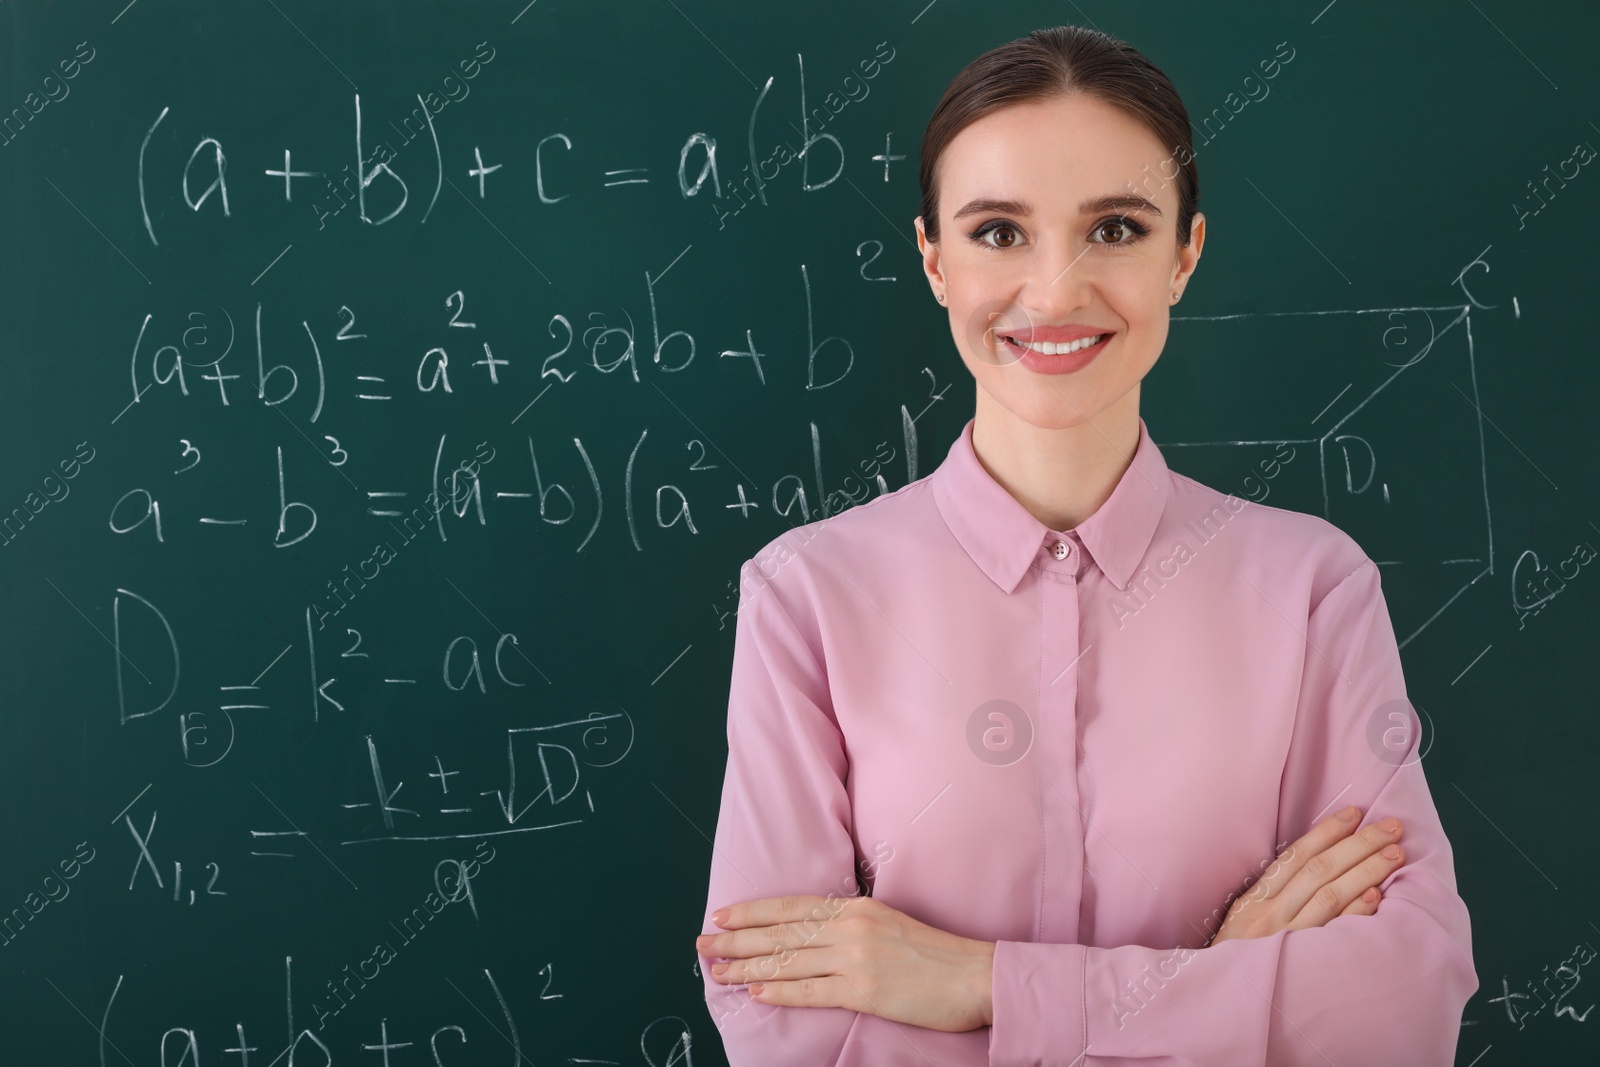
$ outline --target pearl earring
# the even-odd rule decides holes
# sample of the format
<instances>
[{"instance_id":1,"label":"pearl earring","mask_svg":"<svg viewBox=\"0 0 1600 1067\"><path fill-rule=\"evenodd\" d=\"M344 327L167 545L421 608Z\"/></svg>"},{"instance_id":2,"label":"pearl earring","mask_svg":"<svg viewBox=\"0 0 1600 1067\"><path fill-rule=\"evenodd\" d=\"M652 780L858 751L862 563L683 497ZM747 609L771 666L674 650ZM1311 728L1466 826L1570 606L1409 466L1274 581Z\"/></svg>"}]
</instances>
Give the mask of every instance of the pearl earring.
<instances>
[{"instance_id":1,"label":"pearl earring","mask_svg":"<svg viewBox=\"0 0 1600 1067\"><path fill-rule=\"evenodd\" d=\"M946 299L945 295L941 293L936 295L936 299L942 304L944 303Z\"/></svg>"}]
</instances>

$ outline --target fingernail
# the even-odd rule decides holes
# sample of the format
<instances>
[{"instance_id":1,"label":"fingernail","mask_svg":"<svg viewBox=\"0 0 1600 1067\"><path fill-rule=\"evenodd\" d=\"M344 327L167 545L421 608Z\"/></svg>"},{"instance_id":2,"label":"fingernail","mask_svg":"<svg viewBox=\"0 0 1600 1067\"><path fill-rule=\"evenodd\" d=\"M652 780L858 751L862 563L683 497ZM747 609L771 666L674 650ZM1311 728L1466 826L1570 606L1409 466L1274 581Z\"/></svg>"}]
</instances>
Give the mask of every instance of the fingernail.
<instances>
[{"instance_id":1,"label":"fingernail","mask_svg":"<svg viewBox=\"0 0 1600 1067\"><path fill-rule=\"evenodd\" d=\"M751 995L754 996L759 995L764 987L764 983L760 982L751 983L748 988Z\"/></svg>"},{"instance_id":2,"label":"fingernail","mask_svg":"<svg viewBox=\"0 0 1600 1067\"><path fill-rule=\"evenodd\" d=\"M711 917L713 921L720 925L724 924L727 918L728 913L726 908L720 908L713 912Z\"/></svg>"},{"instance_id":3,"label":"fingernail","mask_svg":"<svg viewBox=\"0 0 1600 1067\"><path fill-rule=\"evenodd\" d=\"M1391 860L1398 859L1401 853L1398 845L1390 845L1382 851L1382 855L1386 858Z\"/></svg>"},{"instance_id":4,"label":"fingernail","mask_svg":"<svg viewBox=\"0 0 1600 1067\"><path fill-rule=\"evenodd\" d=\"M1379 828L1387 833L1391 834L1397 832L1401 826L1397 819L1391 817L1382 821L1378 824Z\"/></svg>"},{"instance_id":5,"label":"fingernail","mask_svg":"<svg viewBox=\"0 0 1600 1067\"><path fill-rule=\"evenodd\" d=\"M1338 816L1341 821L1348 822L1354 820L1360 811L1353 805L1342 810Z\"/></svg>"},{"instance_id":6,"label":"fingernail","mask_svg":"<svg viewBox=\"0 0 1600 1067\"><path fill-rule=\"evenodd\" d=\"M720 963L713 965L712 970L713 974L719 976L720 976L727 971L729 965L726 963Z\"/></svg>"}]
</instances>

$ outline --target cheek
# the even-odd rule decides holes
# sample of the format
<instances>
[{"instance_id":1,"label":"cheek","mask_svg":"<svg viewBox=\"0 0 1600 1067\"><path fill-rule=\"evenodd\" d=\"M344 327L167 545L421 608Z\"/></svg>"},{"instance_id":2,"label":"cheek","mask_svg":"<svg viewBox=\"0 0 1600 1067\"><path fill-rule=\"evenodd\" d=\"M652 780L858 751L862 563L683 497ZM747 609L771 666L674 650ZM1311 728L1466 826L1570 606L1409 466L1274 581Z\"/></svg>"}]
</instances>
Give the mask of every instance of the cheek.
<instances>
[{"instance_id":1,"label":"cheek","mask_svg":"<svg viewBox=\"0 0 1600 1067\"><path fill-rule=\"evenodd\" d=\"M1129 325L1121 360L1116 364L1115 371L1118 376L1133 380L1140 380L1151 370L1163 351L1169 333L1169 317L1166 311L1166 290L1162 290L1161 305L1145 311L1143 318Z\"/></svg>"},{"instance_id":2,"label":"cheek","mask_svg":"<svg viewBox=\"0 0 1600 1067\"><path fill-rule=\"evenodd\" d=\"M1172 268L1170 264L1148 260L1119 264L1121 269L1107 273L1102 282L1108 299L1121 300L1132 314L1143 310L1144 318L1165 306L1171 290L1170 283Z\"/></svg>"},{"instance_id":3,"label":"cheek","mask_svg":"<svg viewBox=\"0 0 1600 1067\"><path fill-rule=\"evenodd\" d=\"M1167 315L1161 314L1149 323L1141 339L1141 349L1144 369L1148 370L1149 366L1153 364L1164 348L1169 333L1169 320Z\"/></svg>"},{"instance_id":4,"label":"cheek","mask_svg":"<svg viewBox=\"0 0 1600 1067\"><path fill-rule=\"evenodd\" d=\"M1172 305L1170 279L1165 269L1154 264L1141 264L1137 270L1132 269L1104 278L1100 289L1102 297L1112 312L1124 321L1127 331L1143 338L1158 332L1164 335Z\"/></svg>"}]
</instances>

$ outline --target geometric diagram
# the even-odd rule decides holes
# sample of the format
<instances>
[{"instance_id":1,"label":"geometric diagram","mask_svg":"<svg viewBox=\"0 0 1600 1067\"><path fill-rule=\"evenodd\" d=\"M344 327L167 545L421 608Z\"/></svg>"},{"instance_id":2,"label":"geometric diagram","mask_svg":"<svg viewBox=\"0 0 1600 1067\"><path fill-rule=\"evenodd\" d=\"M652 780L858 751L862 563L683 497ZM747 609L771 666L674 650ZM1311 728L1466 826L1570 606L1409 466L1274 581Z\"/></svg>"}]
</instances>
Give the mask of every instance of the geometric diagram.
<instances>
[{"instance_id":1,"label":"geometric diagram","mask_svg":"<svg viewBox=\"0 0 1600 1067\"><path fill-rule=\"evenodd\" d=\"M1320 515L1351 535L1378 565L1401 648L1430 625L1466 590L1494 572L1492 518L1488 493L1482 405L1478 392L1469 305L1173 317L1172 342L1146 382L1146 393L1161 411L1162 447L1174 467L1206 484L1248 500ZM1167 395L1182 396L1181 406L1163 402Z\"/></svg>"}]
</instances>

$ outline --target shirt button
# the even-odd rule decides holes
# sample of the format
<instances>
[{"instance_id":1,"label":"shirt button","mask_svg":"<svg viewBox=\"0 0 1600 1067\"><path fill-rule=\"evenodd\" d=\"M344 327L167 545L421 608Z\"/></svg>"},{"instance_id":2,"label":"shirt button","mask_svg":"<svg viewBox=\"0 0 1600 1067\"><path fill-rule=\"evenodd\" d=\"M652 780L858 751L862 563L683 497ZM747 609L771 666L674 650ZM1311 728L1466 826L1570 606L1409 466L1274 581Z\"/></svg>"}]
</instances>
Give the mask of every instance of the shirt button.
<instances>
[{"instance_id":1,"label":"shirt button","mask_svg":"<svg viewBox=\"0 0 1600 1067\"><path fill-rule=\"evenodd\" d=\"M1071 554L1071 546L1064 540L1057 540L1052 548L1052 554L1058 560L1064 560Z\"/></svg>"}]
</instances>

